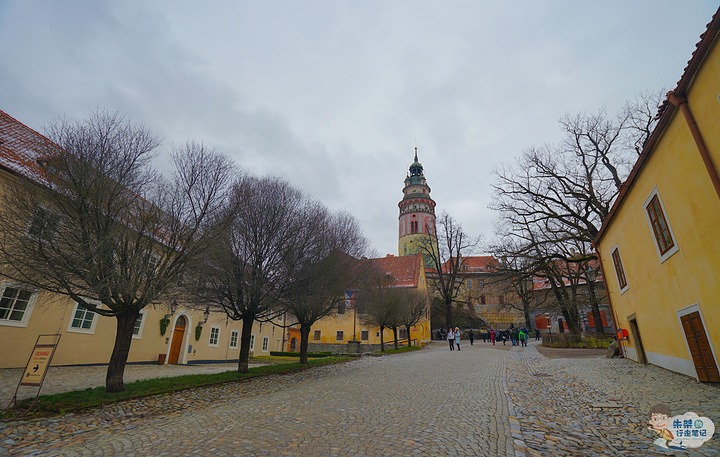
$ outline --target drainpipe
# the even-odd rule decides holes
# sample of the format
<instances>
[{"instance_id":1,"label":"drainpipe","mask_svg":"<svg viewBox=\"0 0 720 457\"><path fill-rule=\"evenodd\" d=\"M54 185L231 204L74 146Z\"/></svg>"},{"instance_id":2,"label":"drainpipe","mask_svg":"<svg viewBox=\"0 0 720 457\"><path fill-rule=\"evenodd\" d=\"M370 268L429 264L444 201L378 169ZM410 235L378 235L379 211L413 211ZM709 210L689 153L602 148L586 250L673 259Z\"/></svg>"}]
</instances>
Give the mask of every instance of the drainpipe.
<instances>
[{"instance_id":1,"label":"drainpipe","mask_svg":"<svg viewBox=\"0 0 720 457\"><path fill-rule=\"evenodd\" d=\"M686 97L677 95L673 92L668 92L668 100L682 111L683 115L695 141L698 150L718 196L720 198L720 177L717 168L713 162L698 126L691 111Z\"/></svg>"}]
</instances>

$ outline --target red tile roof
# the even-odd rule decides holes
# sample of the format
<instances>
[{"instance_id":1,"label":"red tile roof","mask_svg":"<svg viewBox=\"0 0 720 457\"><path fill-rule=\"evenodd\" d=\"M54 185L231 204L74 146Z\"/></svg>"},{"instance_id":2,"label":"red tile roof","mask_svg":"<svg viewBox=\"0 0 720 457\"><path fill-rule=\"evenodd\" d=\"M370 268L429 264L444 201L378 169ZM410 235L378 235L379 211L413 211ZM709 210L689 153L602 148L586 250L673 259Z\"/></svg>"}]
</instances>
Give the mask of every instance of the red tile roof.
<instances>
[{"instance_id":1,"label":"red tile roof","mask_svg":"<svg viewBox=\"0 0 720 457\"><path fill-rule=\"evenodd\" d=\"M49 146L56 146L51 141L42 135L13 118L4 112L0 110L0 167L14 173L41 182L44 174L37 161L40 156L38 151Z\"/></svg>"},{"instance_id":2,"label":"red tile roof","mask_svg":"<svg viewBox=\"0 0 720 457\"><path fill-rule=\"evenodd\" d=\"M420 276L420 270L422 266L422 254L417 254L408 256L395 256L389 255L383 258L367 259L372 265L392 276L393 280L392 286L399 287L417 287Z\"/></svg>"}]
</instances>

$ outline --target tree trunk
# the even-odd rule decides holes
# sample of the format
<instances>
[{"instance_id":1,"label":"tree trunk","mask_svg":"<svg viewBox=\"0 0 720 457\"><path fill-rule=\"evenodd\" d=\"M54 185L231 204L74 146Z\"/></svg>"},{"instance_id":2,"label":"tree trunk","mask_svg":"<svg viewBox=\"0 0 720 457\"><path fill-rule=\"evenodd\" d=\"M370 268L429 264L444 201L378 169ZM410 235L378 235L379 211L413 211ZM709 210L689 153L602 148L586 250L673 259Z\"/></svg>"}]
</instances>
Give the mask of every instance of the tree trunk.
<instances>
[{"instance_id":1,"label":"tree trunk","mask_svg":"<svg viewBox=\"0 0 720 457\"><path fill-rule=\"evenodd\" d=\"M132 336L135 323L139 315L139 311L131 311L116 316L117 321L115 342L110 360L108 366L106 376L106 392L111 393L122 392L124 389L123 376L124 378L124 371L127 361L132 340Z\"/></svg>"},{"instance_id":2,"label":"tree trunk","mask_svg":"<svg viewBox=\"0 0 720 457\"><path fill-rule=\"evenodd\" d=\"M300 348L300 358L299 362L302 364L308 364L308 356L309 334L312 327L301 323L300 331L301 335Z\"/></svg>"},{"instance_id":3,"label":"tree trunk","mask_svg":"<svg viewBox=\"0 0 720 457\"><path fill-rule=\"evenodd\" d=\"M596 335L603 337L605 336L605 333L600 312L595 286L592 282L588 281L588 287L590 295L591 309L595 325Z\"/></svg>"},{"instance_id":4,"label":"tree trunk","mask_svg":"<svg viewBox=\"0 0 720 457\"><path fill-rule=\"evenodd\" d=\"M453 323L452 322L452 301L451 301L448 296L444 301L446 318L446 327L448 330L452 328Z\"/></svg>"},{"instance_id":5,"label":"tree trunk","mask_svg":"<svg viewBox=\"0 0 720 457\"><path fill-rule=\"evenodd\" d=\"M380 332L381 348L381 352L385 352L384 343L384 326L380 326Z\"/></svg>"},{"instance_id":6,"label":"tree trunk","mask_svg":"<svg viewBox=\"0 0 720 457\"><path fill-rule=\"evenodd\" d=\"M411 326L406 326L407 339L408 343L408 347L412 346L411 345Z\"/></svg>"},{"instance_id":7,"label":"tree trunk","mask_svg":"<svg viewBox=\"0 0 720 457\"><path fill-rule=\"evenodd\" d=\"M524 302L523 305L523 312L524 312L526 328L528 329L528 331L532 329L530 314L530 305L528 302Z\"/></svg>"},{"instance_id":8,"label":"tree trunk","mask_svg":"<svg viewBox=\"0 0 720 457\"><path fill-rule=\"evenodd\" d=\"M398 349L398 335L397 326L393 326L395 327L392 327L394 339L394 345L395 349Z\"/></svg>"},{"instance_id":9,"label":"tree trunk","mask_svg":"<svg viewBox=\"0 0 720 457\"><path fill-rule=\"evenodd\" d=\"M254 318L250 316L245 316L242 320L241 342L239 355L238 368L238 372L243 373L248 373L249 369L249 361L250 341L252 333L252 327L254 322Z\"/></svg>"}]
</instances>

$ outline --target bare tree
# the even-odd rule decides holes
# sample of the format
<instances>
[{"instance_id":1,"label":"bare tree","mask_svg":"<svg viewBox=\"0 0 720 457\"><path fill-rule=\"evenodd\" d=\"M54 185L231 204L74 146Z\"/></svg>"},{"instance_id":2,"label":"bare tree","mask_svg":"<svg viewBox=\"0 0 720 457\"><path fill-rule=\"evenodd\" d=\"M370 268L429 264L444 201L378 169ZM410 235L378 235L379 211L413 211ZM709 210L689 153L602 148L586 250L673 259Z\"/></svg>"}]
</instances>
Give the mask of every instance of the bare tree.
<instances>
[{"instance_id":1,"label":"bare tree","mask_svg":"<svg viewBox=\"0 0 720 457\"><path fill-rule=\"evenodd\" d=\"M393 280L392 276L374 266L366 272L364 280L358 295L356 306L362 306L363 312L360 317L365 324L378 327L380 331L381 345L381 351L385 352L384 331L387 328L397 327L397 323L399 319L401 304L398 289L392 286Z\"/></svg>"},{"instance_id":2,"label":"bare tree","mask_svg":"<svg viewBox=\"0 0 720 457\"><path fill-rule=\"evenodd\" d=\"M441 299L444 314L447 328L452 328L452 310L453 304L459 303L458 297L462 282L461 268L465 257L472 255L481 240L477 237L472 237L464 232L461 225L445 212L437 221L437 233L434 227L428 227L428 233L436 233L437 241L429 237L420 241L418 245L419 250L427 260L432 271L428 275L427 279L430 287Z\"/></svg>"},{"instance_id":3,"label":"bare tree","mask_svg":"<svg viewBox=\"0 0 720 457\"><path fill-rule=\"evenodd\" d=\"M543 271L550 283L558 286L553 292L569 318L568 323L575 320L576 310L571 309L575 304L572 287L563 293L560 288L565 289L563 276L574 276L574 271L596 257L588 247L597 234L637 157L638 148L642 147L653 127L652 96L642 94L633 102L628 104L615 119L609 118L603 110L593 115L583 113L562 118L559 123L565 134L562 143L530 149L521 156L513 167L504 166L494 171L498 179L494 185L495 200L491 207L501 213L504 234L514 238L516 243L538 271ZM597 327L601 326L599 319L599 309L593 309ZM557 269L556 262L567 262L565 268Z\"/></svg>"},{"instance_id":4,"label":"bare tree","mask_svg":"<svg viewBox=\"0 0 720 457\"><path fill-rule=\"evenodd\" d=\"M400 309L398 320L399 324L405 328L408 340L408 346L411 346L411 328L421 321L425 317L427 317L429 310L429 296L426 291L415 289L406 288L404 289L399 289L400 295L399 299Z\"/></svg>"},{"instance_id":5,"label":"bare tree","mask_svg":"<svg viewBox=\"0 0 720 457\"><path fill-rule=\"evenodd\" d=\"M212 233L202 229L218 210L232 172L229 160L200 144L189 142L173 151L174 174L171 179L164 179L149 164L160 141L144 126L132 124L116 113L96 112L84 121L58 121L50 126L48 136L57 144L39 143L36 151L44 172L34 181L17 179L4 195L0 223L0 258L4 275L37 288L64 295L77 302L79 306L103 316L114 317L117 322L115 342L107 369L106 392L118 392L124 389L123 376L132 340L133 328L142 308L169 299L179 292L178 282L209 243Z\"/></svg>"},{"instance_id":6,"label":"bare tree","mask_svg":"<svg viewBox=\"0 0 720 457\"><path fill-rule=\"evenodd\" d=\"M294 256L298 256L297 266L291 273L291 280L282 300L282 309L295 317L295 324L300 323L300 363L307 363L307 356L310 330L313 324L337 309L338 305L344 306L346 292L357 287L362 280L365 263L358 260L367 250L367 241L362 235L358 222L347 213L329 214L324 207L317 205L305 216L306 225L302 232L302 243L297 243L292 250Z\"/></svg>"},{"instance_id":7,"label":"bare tree","mask_svg":"<svg viewBox=\"0 0 720 457\"><path fill-rule=\"evenodd\" d=\"M323 218L312 212L316 207L315 203L305 198L301 192L280 178L243 176L235 184L222 216L218 218L221 227L230 225L217 240L196 273L200 280L196 286L195 295L197 299L209 303L225 312L230 319L242 321L238 372L247 374L253 323L257 320L268 320L279 313L281 304L291 282L293 275L305 260L306 251L315 249L313 237L319 237Z\"/></svg>"}]
</instances>

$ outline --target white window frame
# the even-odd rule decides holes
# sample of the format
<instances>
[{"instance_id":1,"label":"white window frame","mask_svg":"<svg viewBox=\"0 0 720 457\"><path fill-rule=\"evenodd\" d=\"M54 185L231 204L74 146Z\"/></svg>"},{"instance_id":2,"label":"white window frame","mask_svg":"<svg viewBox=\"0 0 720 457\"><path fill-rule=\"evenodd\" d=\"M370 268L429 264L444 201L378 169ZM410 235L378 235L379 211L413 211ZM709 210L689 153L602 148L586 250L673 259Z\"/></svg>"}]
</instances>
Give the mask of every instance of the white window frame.
<instances>
[{"instance_id":1,"label":"white window frame","mask_svg":"<svg viewBox=\"0 0 720 457\"><path fill-rule=\"evenodd\" d=\"M255 345L256 334L252 333L250 339L249 351L254 351Z\"/></svg>"},{"instance_id":2,"label":"white window frame","mask_svg":"<svg viewBox=\"0 0 720 457\"><path fill-rule=\"evenodd\" d=\"M78 302L74 302L74 306L71 314L69 320L66 331L69 333L75 333L86 334L91 335L95 333L95 329L99 318L99 314L81 307ZM75 315L79 308L83 309L84 313L91 312L93 313L93 316L90 328L86 329L82 328L73 327L73 322L75 318ZM97 301L93 300L85 300L89 303L94 304L97 308L101 307L101 303Z\"/></svg>"},{"instance_id":3,"label":"white window frame","mask_svg":"<svg viewBox=\"0 0 720 457\"><path fill-rule=\"evenodd\" d=\"M209 347L218 347L219 345L220 333L220 327L216 326L211 326L210 329L209 337L208 342ZM215 342L213 342L213 333L215 330Z\"/></svg>"},{"instance_id":4,"label":"white window frame","mask_svg":"<svg viewBox=\"0 0 720 457\"><path fill-rule=\"evenodd\" d=\"M31 295L29 299L25 310L22 319L18 321L7 319L0 319L0 325L4 326L23 327L27 327L28 322L36 301L37 297L39 294L37 290L13 281L3 280L0 284L0 297L3 296L7 287L16 288L26 290L31 292Z\"/></svg>"},{"instance_id":5,"label":"white window frame","mask_svg":"<svg viewBox=\"0 0 720 457\"><path fill-rule=\"evenodd\" d=\"M141 339L142 337L144 327L146 320L146 309L145 311L144 309L140 311L140 315L138 319L140 323L139 327L138 332L137 334L133 334L132 338L135 339ZM136 324L137 326L137 322L136 320Z\"/></svg>"},{"instance_id":6,"label":"white window frame","mask_svg":"<svg viewBox=\"0 0 720 457\"><path fill-rule=\"evenodd\" d=\"M238 344L240 337L240 332L237 330L231 330L229 344L229 348L232 349L238 349ZM234 345L233 342L233 338L234 340Z\"/></svg>"},{"instance_id":7,"label":"white window frame","mask_svg":"<svg viewBox=\"0 0 720 457\"><path fill-rule=\"evenodd\" d=\"M610 261L613 265L613 269L615 272L615 279L618 285L619 290L621 295L625 293L629 288L629 282L626 270L626 267L623 261L622 256L619 250L618 244L614 244L616 245L611 249L610 254ZM616 270L615 263L613 257L613 253L617 251L623 271L624 276L626 284L624 287L621 287L620 282L618 271Z\"/></svg>"},{"instance_id":8,"label":"white window frame","mask_svg":"<svg viewBox=\"0 0 720 457\"><path fill-rule=\"evenodd\" d=\"M662 200L659 195L657 187L656 185L643 203L643 210L652 237L652 241L658 255L661 264L663 263L673 255L679 251L679 244L677 238L674 233L671 226L668 213L665 208ZM673 242L673 246L666 253L662 254L657 240L647 208L652 200L656 195L658 200L664 219Z\"/></svg>"},{"instance_id":9,"label":"white window frame","mask_svg":"<svg viewBox=\"0 0 720 457\"><path fill-rule=\"evenodd\" d=\"M269 338L268 336L264 336L262 342L262 352L268 352L269 348Z\"/></svg>"}]
</instances>

